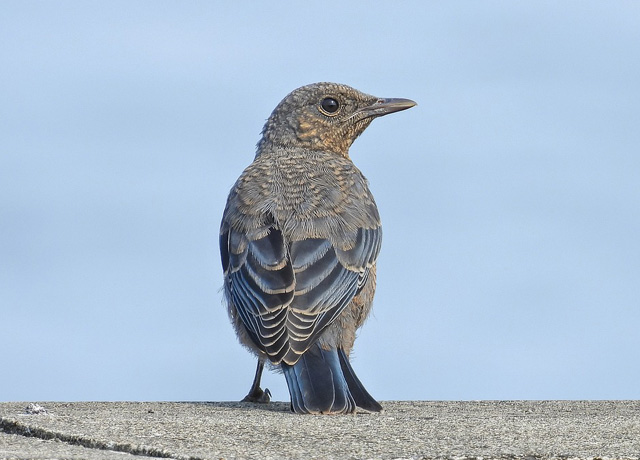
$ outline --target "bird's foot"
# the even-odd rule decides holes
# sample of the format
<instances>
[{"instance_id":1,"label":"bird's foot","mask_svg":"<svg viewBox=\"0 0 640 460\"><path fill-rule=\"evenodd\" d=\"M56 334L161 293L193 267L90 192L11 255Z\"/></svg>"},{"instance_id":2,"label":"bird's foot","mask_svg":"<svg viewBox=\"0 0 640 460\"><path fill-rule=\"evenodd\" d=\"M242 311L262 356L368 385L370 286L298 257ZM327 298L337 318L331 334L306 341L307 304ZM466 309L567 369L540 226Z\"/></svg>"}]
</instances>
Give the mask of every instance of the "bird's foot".
<instances>
[{"instance_id":1,"label":"bird's foot","mask_svg":"<svg viewBox=\"0 0 640 460\"><path fill-rule=\"evenodd\" d=\"M265 404L269 403L271 400L271 394L269 389L267 388L263 391L260 387L256 387L255 389L251 391L248 395L243 398L241 402L247 402Z\"/></svg>"}]
</instances>

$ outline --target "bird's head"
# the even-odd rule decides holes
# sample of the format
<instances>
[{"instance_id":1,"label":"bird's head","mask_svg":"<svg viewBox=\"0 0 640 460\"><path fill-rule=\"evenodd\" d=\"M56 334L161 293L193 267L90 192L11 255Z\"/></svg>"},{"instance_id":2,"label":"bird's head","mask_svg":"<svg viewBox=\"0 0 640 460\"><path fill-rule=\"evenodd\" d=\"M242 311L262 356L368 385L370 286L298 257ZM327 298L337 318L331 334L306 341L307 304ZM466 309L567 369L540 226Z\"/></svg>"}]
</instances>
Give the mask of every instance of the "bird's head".
<instances>
[{"instance_id":1,"label":"bird's head","mask_svg":"<svg viewBox=\"0 0 640 460\"><path fill-rule=\"evenodd\" d=\"M262 137L257 147L257 156L271 148L302 148L313 150L331 151L348 157L348 149L358 136L364 131L374 118L413 107L417 103L407 99L388 99L372 96L345 85L333 83L316 83L298 88L285 97L274 110L263 128Z\"/></svg>"}]
</instances>

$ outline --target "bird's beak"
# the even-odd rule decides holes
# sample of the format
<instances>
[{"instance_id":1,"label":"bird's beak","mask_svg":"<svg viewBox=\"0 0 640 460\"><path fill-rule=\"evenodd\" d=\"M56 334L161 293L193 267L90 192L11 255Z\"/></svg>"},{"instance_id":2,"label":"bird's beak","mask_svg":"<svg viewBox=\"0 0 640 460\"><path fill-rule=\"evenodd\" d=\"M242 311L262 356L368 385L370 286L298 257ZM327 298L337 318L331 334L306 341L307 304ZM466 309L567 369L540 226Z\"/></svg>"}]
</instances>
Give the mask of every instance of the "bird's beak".
<instances>
[{"instance_id":1,"label":"bird's beak","mask_svg":"<svg viewBox=\"0 0 640 460\"><path fill-rule=\"evenodd\" d=\"M417 105L417 103L409 99L397 98L380 98L372 105L362 108L358 112L362 113L369 117L377 117L400 111L405 110Z\"/></svg>"}]
</instances>

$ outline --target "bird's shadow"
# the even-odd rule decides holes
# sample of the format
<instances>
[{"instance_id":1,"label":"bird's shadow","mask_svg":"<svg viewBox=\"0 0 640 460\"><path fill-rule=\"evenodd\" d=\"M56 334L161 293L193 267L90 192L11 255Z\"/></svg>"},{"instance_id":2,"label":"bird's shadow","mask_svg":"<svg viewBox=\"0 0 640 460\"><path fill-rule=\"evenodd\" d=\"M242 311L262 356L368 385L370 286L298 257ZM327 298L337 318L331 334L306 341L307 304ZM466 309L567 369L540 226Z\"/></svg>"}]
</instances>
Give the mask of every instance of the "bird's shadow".
<instances>
[{"instance_id":1,"label":"bird's shadow","mask_svg":"<svg viewBox=\"0 0 640 460\"><path fill-rule=\"evenodd\" d=\"M201 401L199 402L183 402L189 404L200 405L224 409L247 411L265 411L270 412L291 413L291 406L289 402L272 401L268 403L237 402L231 401Z\"/></svg>"},{"instance_id":2,"label":"bird's shadow","mask_svg":"<svg viewBox=\"0 0 640 460\"><path fill-rule=\"evenodd\" d=\"M300 416L292 411L290 402L274 401L267 403L238 402L232 401L197 401L191 402L185 401L181 403L188 404L198 405L225 410L241 411L245 412L250 411L257 411L287 414L295 416ZM375 415L384 413L384 410L379 412L372 412L358 408L358 409L354 415Z\"/></svg>"}]
</instances>

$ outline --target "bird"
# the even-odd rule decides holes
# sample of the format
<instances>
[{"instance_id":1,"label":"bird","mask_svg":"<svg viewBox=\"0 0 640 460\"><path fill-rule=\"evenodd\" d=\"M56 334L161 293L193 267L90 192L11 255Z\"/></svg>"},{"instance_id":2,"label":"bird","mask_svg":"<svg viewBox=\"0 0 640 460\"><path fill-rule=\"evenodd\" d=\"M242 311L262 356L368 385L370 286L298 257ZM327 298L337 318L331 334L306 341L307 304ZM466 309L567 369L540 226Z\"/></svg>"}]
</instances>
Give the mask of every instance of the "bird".
<instances>
[{"instance_id":1,"label":"bird","mask_svg":"<svg viewBox=\"0 0 640 460\"><path fill-rule=\"evenodd\" d=\"M290 394L292 412L302 414L348 414L360 409L367 412L378 412L383 408L367 391L354 372L349 359L358 329L370 313L376 285L376 261L381 248L382 228L378 209L365 177L349 158L349 148L375 118L414 107L416 103L410 99L374 97L344 84L321 82L296 88L276 106L264 125L253 162L242 173L230 190L220 226L220 248L224 277L224 294L229 316L240 342L257 356L258 362L251 389L243 401L268 403L272 397L268 389L261 390L260 383L265 363L283 372Z\"/></svg>"}]
</instances>

